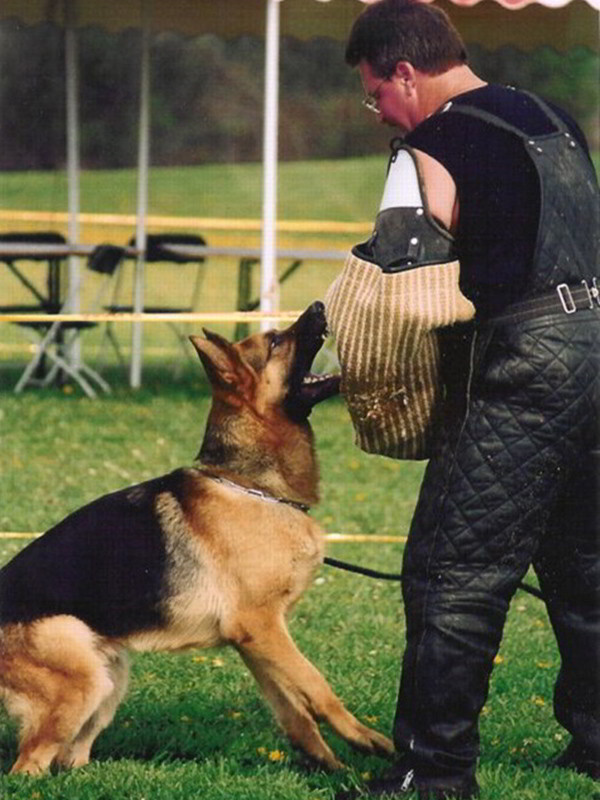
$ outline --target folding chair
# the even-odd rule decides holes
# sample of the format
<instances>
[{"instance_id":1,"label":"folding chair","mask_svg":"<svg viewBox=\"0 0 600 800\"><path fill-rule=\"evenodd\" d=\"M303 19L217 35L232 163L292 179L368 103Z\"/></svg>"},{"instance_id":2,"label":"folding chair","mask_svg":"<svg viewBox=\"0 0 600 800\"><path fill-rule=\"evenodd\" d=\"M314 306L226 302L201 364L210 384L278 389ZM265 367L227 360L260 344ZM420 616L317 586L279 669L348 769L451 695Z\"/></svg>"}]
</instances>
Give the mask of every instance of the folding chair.
<instances>
[{"instance_id":1,"label":"folding chair","mask_svg":"<svg viewBox=\"0 0 600 800\"><path fill-rule=\"evenodd\" d=\"M181 265L192 264L197 264L195 275L192 281L188 304L184 305L160 304L144 305L143 312L148 313L176 313L191 312L196 310L200 296L204 274L203 264L206 259L202 256L190 256L182 255L168 249L170 245L181 245L202 246L206 245L205 239L199 235L189 234L148 234L146 242L145 263L150 264L164 262ZM132 305L118 302L122 289L122 273L116 280L112 302L104 308L111 313L130 313L134 310ZM171 321L164 321L174 333L187 358L192 356L186 333L178 323ZM111 342L120 362L124 364L116 337L113 332L111 323L107 323L106 330L106 336ZM128 247L135 247L135 237L128 242Z\"/></svg>"},{"instance_id":2,"label":"folding chair","mask_svg":"<svg viewBox=\"0 0 600 800\"><path fill-rule=\"evenodd\" d=\"M0 312L9 313L34 313L39 312L56 313L60 305L60 267L66 256L49 254L43 250L47 246L52 247L56 245L66 247L66 240L60 233L52 232L13 232L0 234L0 244L14 245L17 250L19 245L32 246L39 249L36 253L35 249L18 255L0 255L0 262L3 262L16 278L36 300L36 303L1 305ZM17 265L18 261L37 262L43 262L47 263L46 288L45 293L39 290L36 286Z\"/></svg>"},{"instance_id":3,"label":"folding chair","mask_svg":"<svg viewBox=\"0 0 600 800\"><path fill-rule=\"evenodd\" d=\"M27 290L27 294L36 301L5 304L0 305L0 313L34 314L39 313L57 313L61 305L61 294L60 290L61 268L65 259L64 255L49 254L47 248L66 247L66 240L60 233L50 231L46 232L14 232L0 234L0 244L14 246L17 254L0 255L0 262L4 263L19 283ZM37 270L46 267L45 280L34 282L25 272L21 262L34 262ZM40 378L45 372L45 359L41 359L37 368L37 374ZM27 327L29 323L18 323L22 327ZM44 286L43 290L38 288L41 282ZM18 252L21 247L22 253Z\"/></svg>"},{"instance_id":4,"label":"folding chair","mask_svg":"<svg viewBox=\"0 0 600 800\"><path fill-rule=\"evenodd\" d=\"M61 320L53 321L42 320L22 323L17 323L35 331L41 339L37 344L35 356L30 362L15 387L15 393L19 393L28 385L47 386L62 372L68 375L77 382L88 397L96 397L96 392L91 384L92 380L103 392L110 393L110 386L100 375L82 360L75 361L72 357L73 347L79 333L97 326L97 322L80 320ZM109 280L114 273L123 256L122 248L105 245L96 248L89 257L87 266L89 270L104 276L89 310L93 311L101 309L102 299L108 288ZM38 366L44 357L52 361L52 366L45 375L40 376ZM59 309L48 313L66 313L68 309L68 300ZM75 336L65 337L64 333L69 331L74 332ZM74 287L77 292L80 286Z\"/></svg>"}]
</instances>

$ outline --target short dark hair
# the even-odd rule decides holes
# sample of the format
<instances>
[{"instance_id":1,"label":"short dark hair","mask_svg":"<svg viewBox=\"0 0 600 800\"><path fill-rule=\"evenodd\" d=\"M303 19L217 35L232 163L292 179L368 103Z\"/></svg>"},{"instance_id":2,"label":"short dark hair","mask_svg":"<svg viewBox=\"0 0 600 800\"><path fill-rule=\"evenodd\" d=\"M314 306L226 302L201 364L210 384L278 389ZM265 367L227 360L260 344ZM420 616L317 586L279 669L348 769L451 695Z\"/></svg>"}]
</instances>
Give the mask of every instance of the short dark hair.
<instances>
[{"instance_id":1,"label":"short dark hair","mask_svg":"<svg viewBox=\"0 0 600 800\"><path fill-rule=\"evenodd\" d=\"M467 61L467 53L462 38L444 11L421 0L379 0L367 7L356 20L351 31L345 53L346 62L354 67L362 60L366 61L377 76L383 78L391 77L398 61L407 61L416 69L426 73L438 74Z\"/></svg>"}]
</instances>

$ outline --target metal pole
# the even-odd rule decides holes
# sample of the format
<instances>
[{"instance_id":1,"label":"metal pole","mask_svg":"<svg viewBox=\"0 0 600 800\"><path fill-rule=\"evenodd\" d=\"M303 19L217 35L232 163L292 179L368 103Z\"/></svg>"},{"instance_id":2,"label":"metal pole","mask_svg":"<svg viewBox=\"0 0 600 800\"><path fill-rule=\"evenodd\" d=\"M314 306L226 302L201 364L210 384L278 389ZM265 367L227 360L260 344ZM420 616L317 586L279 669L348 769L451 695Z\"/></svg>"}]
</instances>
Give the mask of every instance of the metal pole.
<instances>
[{"instance_id":1,"label":"metal pole","mask_svg":"<svg viewBox=\"0 0 600 800\"><path fill-rule=\"evenodd\" d=\"M276 311L278 307L278 285L276 271L276 235L277 189L278 133L279 38L280 19L279 12L279 0L267 0L265 74L263 152L263 220L262 231L260 309L264 311ZM261 329L269 328L269 321L261 323Z\"/></svg>"},{"instance_id":2,"label":"metal pole","mask_svg":"<svg viewBox=\"0 0 600 800\"><path fill-rule=\"evenodd\" d=\"M78 75L78 55L76 26L77 16L76 0L64 0L65 30L66 113L67 184L68 190L68 223L67 238L70 245L78 245L79 239L80 187L79 120ZM80 310L80 279L79 258L71 254L68 259L68 270L69 284L68 307L74 314ZM81 339L76 335L68 350L70 365L77 368L81 362Z\"/></svg>"},{"instance_id":3,"label":"metal pole","mask_svg":"<svg viewBox=\"0 0 600 800\"><path fill-rule=\"evenodd\" d=\"M136 314L142 312L144 304L144 282L146 238L146 220L148 205L148 182L150 135L150 38L151 0L141 0L141 10L142 24L139 133L138 146L137 217L136 228L136 248L138 252L135 266L133 307ZM132 350L130 372L130 384L133 389L141 387L142 369L142 349L143 327L141 321L132 324Z\"/></svg>"}]
</instances>

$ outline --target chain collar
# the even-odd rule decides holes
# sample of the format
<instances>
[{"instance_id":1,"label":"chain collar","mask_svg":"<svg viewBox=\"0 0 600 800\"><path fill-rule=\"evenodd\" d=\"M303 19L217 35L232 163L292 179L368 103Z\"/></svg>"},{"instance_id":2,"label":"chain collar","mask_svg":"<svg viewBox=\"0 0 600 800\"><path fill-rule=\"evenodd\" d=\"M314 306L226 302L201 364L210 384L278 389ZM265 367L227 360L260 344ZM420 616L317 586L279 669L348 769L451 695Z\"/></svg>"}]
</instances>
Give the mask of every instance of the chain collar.
<instances>
[{"instance_id":1,"label":"chain collar","mask_svg":"<svg viewBox=\"0 0 600 800\"><path fill-rule=\"evenodd\" d=\"M291 499L281 497L277 497L258 489L249 488L239 484L226 478L209 473L203 471L203 475L221 484L258 498L268 501L282 503L293 507L305 513L310 510L310 506Z\"/></svg>"}]
</instances>

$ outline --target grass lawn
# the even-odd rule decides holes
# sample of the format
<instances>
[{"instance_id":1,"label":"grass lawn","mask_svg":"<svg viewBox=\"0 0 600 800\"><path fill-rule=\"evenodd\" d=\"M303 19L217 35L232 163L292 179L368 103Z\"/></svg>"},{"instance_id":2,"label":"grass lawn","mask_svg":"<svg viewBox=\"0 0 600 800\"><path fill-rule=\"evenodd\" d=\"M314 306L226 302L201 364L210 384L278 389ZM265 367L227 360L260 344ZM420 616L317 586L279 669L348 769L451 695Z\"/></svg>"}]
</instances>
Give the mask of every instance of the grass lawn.
<instances>
[{"instance_id":1,"label":"grass lawn","mask_svg":"<svg viewBox=\"0 0 600 800\"><path fill-rule=\"evenodd\" d=\"M349 769L335 776L310 769L280 734L243 664L232 650L137 655L134 659L131 689L112 726L103 733L95 746L95 761L87 768L40 779L1 776L0 795L21 800L175 800L186 798L209 800L325 800L343 785L359 782L386 769L384 760L355 753L328 731L326 735ZM2 531L42 531L69 511L99 495L190 462L198 448L210 399L200 367L187 367L177 382L160 362L148 366L144 388L133 394L117 382L114 395L92 402L75 391L29 391L17 398L8 390L0 391L0 527ZM521 592L514 600L481 725L482 753L479 773L483 800L579 800L593 796L594 783L579 776L547 768L547 760L566 743L566 736L552 717L552 687L559 661L542 602ZM343 573L324 566L294 613L290 629L301 648L324 673L352 711L381 730L390 731L403 646L403 619L398 584ZM351 424L339 398L322 405L312 414L322 469L322 503L312 512L328 532L404 534L408 527L423 466L367 456L354 448ZM330 555L388 571L400 570L401 544L329 544ZM15 757L15 730L0 711L0 771L6 773ZM5 561L26 543L20 539L0 539L0 561ZM14 367L4 366L9 386L18 374Z\"/></svg>"},{"instance_id":2,"label":"grass lawn","mask_svg":"<svg viewBox=\"0 0 600 800\"><path fill-rule=\"evenodd\" d=\"M318 220L360 222L373 220L380 202L386 171L388 153L384 151L372 157L325 161L281 163L278 173L278 220ZM149 177L149 215L233 219L260 219L262 212L262 166L257 163L152 168ZM43 211L65 211L67 207L67 181L64 171L40 172L3 173L0 191L0 209ZM81 211L89 213L134 214L136 201L136 169L81 171ZM93 227L86 222L81 229L81 239L92 243L111 241L116 244L126 242L134 231L128 228L104 226ZM237 244L243 242L255 245L260 242L260 232L253 235L234 229L229 231L191 230L206 236L208 244ZM304 236L279 236L280 246L299 246L352 244L356 238L322 236L316 240ZM2 229L14 230L14 223L2 221Z\"/></svg>"}]
</instances>

